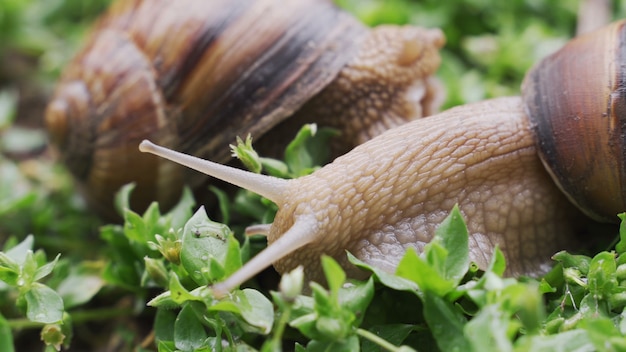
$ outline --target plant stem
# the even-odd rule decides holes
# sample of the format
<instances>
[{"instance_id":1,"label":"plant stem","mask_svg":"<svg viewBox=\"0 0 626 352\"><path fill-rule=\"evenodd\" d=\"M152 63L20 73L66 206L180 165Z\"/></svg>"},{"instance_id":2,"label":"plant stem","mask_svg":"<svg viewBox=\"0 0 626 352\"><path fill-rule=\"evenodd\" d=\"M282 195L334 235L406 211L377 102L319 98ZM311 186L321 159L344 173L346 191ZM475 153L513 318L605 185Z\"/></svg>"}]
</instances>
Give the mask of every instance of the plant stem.
<instances>
[{"instance_id":1,"label":"plant stem","mask_svg":"<svg viewBox=\"0 0 626 352\"><path fill-rule=\"evenodd\" d=\"M73 323L78 323L88 321L106 320L112 318L131 315L133 313L127 309L115 309L106 308L102 309L98 309L83 311L79 311L70 313ZM13 319L7 320L9 326L12 330L29 329L44 327L45 323L37 322L32 321L26 318L22 318L20 319Z\"/></svg>"},{"instance_id":2,"label":"plant stem","mask_svg":"<svg viewBox=\"0 0 626 352\"><path fill-rule=\"evenodd\" d=\"M399 347L394 345L375 334L369 331L364 329L358 328L357 330L357 334L364 338L365 338L385 349L394 352L399 351Z\"/></svg>"}]
</instances>

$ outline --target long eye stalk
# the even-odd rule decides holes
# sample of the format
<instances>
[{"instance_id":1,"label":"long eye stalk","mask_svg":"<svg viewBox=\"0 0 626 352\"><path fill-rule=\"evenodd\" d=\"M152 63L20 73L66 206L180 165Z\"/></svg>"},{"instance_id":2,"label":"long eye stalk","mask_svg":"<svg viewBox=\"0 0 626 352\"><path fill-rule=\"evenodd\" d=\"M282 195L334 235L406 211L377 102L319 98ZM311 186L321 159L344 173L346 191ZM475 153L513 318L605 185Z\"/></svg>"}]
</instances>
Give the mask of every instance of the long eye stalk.
<instances>
[{"instance_id":1,"label":"long eye stalk","mask_svg":"<svg viewBox=\"0 0 626 352\"><path fill-rule=\"evenodd\" d=\"M269 199L276 203L282 203L284 190L288 181L270 176L257 174L223 165L172 150L155 144L147 140L143 140L139 146L139 150L143 152L148 152L188 167L208 175L249 190Z\"/></svg>"}]
</instances>

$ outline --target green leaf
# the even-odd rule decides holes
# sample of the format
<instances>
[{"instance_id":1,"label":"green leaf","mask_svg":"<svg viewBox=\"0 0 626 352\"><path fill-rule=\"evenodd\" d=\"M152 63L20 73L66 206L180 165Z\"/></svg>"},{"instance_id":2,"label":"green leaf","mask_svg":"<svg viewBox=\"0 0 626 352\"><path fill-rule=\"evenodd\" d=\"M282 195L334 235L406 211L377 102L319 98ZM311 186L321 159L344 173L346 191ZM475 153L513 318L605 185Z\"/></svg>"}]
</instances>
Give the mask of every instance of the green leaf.
<instances>
[{"instance_id":1,"label":"green leaf","mask_svg":"<svg viewBox=\"0 0 626 352\"><path fill-rule=\"evenodd\" d=\"M575 351L579 352L590 351L596 351L588 336L587 332L581 329L567 331L554 335L547 336L539 335L530 336L522 338L515 346L515 350L521 352L525 351L542 352L565 351Z\"/></svg>"},{"instance_id":2,"label":"green leaf","mask_svg":"<svg viewBox=\"0 0 626 352\"><path fill-rule=\"evenodd\" d=\"M180 282L179 278L175 273L171 273L170 278L169 287L171 298L174 302L178 304L182 304L189 301L201 300L189 292Z\"/></svg>"},{"instance_id":3,"label":"green leaf","mask_svg":"<svg viewBox=\"0 0 626 352\"><path fill-rule=\"evenodd\" d=\"M178 203L166 214L169 218L171 223L170 224L171 228L176 229L182 228L186 222L192 215L192 209L196 203L193 194L189 188L186 185L183 189L181 197Z\"/></svg>"},{"instance_id":4,"label":"green leaf","mask_svg":"<svg viewBox=\"0 0 626 352\"><path fill-rule=\"evenodd\" d=\"M176 319L174 326L174 339L176 348L184 352L191 351L202 347L206 338L208 337L202 323L194 311L199 307L188 303L183 306Z\"/></svg>"},{"instance_id":5,"label":"green leaf","mask_svg":"<svg viewBox=\"0 0 626 352\"><path fill-rule=\"evenodd\" d=\"M12 123L15 117L17 107L18 99L18 94L17 90L8 89L0 90L0 130L8 128Z\"/></svg>"},{"instance_id":6,"label":"green leaf","mask_svg":"<svg viewBox=\"0 0 626 352\"><path fill-rule=\"evenodd\" d=\"M374 296L374 288L373 279L371 278L364 282L352 282L352 285L348 285L348 287L342 288L339 293L339 297L340 305L343 310L347 310L353 313L357 319L352 324L356 327L360 325L367 309Z\"/></svg>"},{"instance_id":7,"label":"green leaf","mask_svg":"<svg viewBox=\"0 0 626 352\"><path fill-rule=\"evenodd\" d=\"M281 178L292 178L289 172L289 168L287 164L279 160L270 158L265 158L261 157L260 160L263 168L269 175Z\"/></svg>"},{"instance_id":8,"label":"green leaf","mask_svg":"<svg viewBox=\"0 0 626 352\"><path fill-rule=\"evenodd\" d=\"M155 339L157 343L163 341L174 341L174 333L175 323L177 316L175 312L171 310L165 309L157 309L154 325Z\"/></svg>"},{"instance_id":9,"label":"green leaf","mask_svg":"<svg viewBox=\"0 0 626 352\"><path fill-rule=\"evenodd\" d=\"M121 189L115 194L114 203L116 209L118 213L123 216L127 210L130 210L130 196L136 185L135 183L130 183L121 187Z\"/></svg>"},{"instance_id":10,"label":"green leaf","mask_svg":"<svg viewBox=\"0 0 626 352\"><path fill-rule=\"evenodd\" d=\"M236 265L226 261L238 260L231 256L227 256L230 245L229 238L233 236L229 228L225 225L214 222L209 219L203 207L201 207L185 225L183 232L181 253L180 254L181 264L190 275L193 280L199 285L205 285L222 279L225 273L223 269L225 267L231 268ZM219 264L216 271L215 265L211 266L212 260Z\"/></svg>"},{"instance_id":11,"label":"green leaf","mask_svg":"<svg viewBox=\"0 0 626 352\"><path fill-rule=\"evenodd\" d=\"M274 312L272 302L258 291L253 289L243 289L232 293L228 298L217 303L209 308L210 311L227 311L235 313L241 316L247 324L256 328L263 334L269 334L274 320Z\"/></svg>"},{"instance_id":12,"label":"green leaf","mask_svg":"<svg viewBox=\"0 0 626 352\"><path fill-rule=\"evenodd\" d=\"M454 282L457 286L468 270L470 261L469 256L469 246L468 242L469 234L463 218L457 205L455 205L450 213L446 218L439 226L436 231L434 241L438 241L447 252L445 260L443 276L446 280Z\"/></svg>"},{"instance_id":13,"label":"green leaf","mask_svg":"<svg viewBox=\"0 0 626 352\"><path fill-rule=\"evenodd\" d=\"M495 274L498 276L502 276L506 269L506 260L503 253L498 246L496 246L489 264L487 271Z\"/></svg>"},{"instance_id":14,"label":"green leaf","mask_svg":"<svg viewBox=\"0 0 626 352\"><path fill-rule=\"evenodd\" d=\"M321 259L323 270L331 293L336 298L339 291L346 279L346 275L344 271L338 263L331 257L324 255Z\"/></svg>"},{"instance_id":15,"label":"green leaf","mask_svg":"<svg viewBox=\"0 0 626 352\"><path fill-rule=\"evenodd\" d=\"M588 278L589 292L598 298L605 298L616 290L618 284L615 277L616 265L614 254L609 252L602 252L595 255L590 264Z\"/></svg>"},{"instance_id":16,"label":"green leaf","mask_svg":"<svg viewBox=\"0 0 626 352\"><path fill-rule=\"evenodd\" d=\"M146 242L148 239L146 235L147 231L147 227L143 217L129 209L124 209L124 233L127 238L131 241L142 243Z\"/></svg>"},{"instance_id":17,"label":"green leaf","mask_svg":"<svg viewBox=\"0 0 626 352\"><path fill-rule=\"evenodd\" d=\"M466 351L470 343L465 337L464 332L464 328L466 321L462 314L449 303L439 296L428 291L425 291L423 296L424 298L424 317L440 349L445 352L450 351Z\"/></svg>"},{"instance_id":18,"label":"green leaf","mask_svg":"<svg viewBox=\"0 0 626 352\"><path fill-rule=\"evenodd\" d=\"M385 325L376 325L369 328L368 330L383 339L394 345L401 345L403 342L415 328L415 325L405 324L387 324ZM381 347L370 340L362 339L362 352L376 352L381 351Z\"/></svg>"},{"instance_id":19,"label":"green leaf","mask_svg":"<svg viewBox=\"0 0 626 352\"><path fill-rule=\"evenodd\" d=\"M11 267L11 263L17 264L19 266L23 265L28 255L29 251L32 251L34 242L34 238L33 235L28 235L24 240L17 245L6 252L6 257L12 261L6 261L6 258L0 257L0 264L7 265Z\"/></svg>"},{"instance_id":20,"label":"green leaf","mask_svg":"<svg viewBox=\"0 0 626 352\"><path fill-rule=\"evenodd\" d=\"M56 265L60 257L60 254L58 254L53 261L46 264L37 268L37 269L34 274L33 280L37 281L45 277L50 274Z\"/></svg>"},{"instance_id":21,"label":"green leaf","mask_svg":"<svg viewBox=\"0 0 626 352\"><path fill-rule=\"evenodd\" d=\"M27 316L31 321L43 323L54 323L62 320L63 314L63 302L60 296L52 289L40 283L33 283L32 287L24 295L27 305Z\"/></svg>"},{"instance_id":22,"label":"green leaf","mask_svg":"<svg viewBox=\"0 0 626 352\"><path fill-rule=\"evenodd\" d=\"M451 282L446 280L441 276L439 271L434 268L417 254L415 250L409 249L401 260L396 271L396 275L415 282L422 291L429 291L434 293L439 296L443 296L452 290L453 290L455 285ZM432 243L432 248L443 249L440 245L436 243ZM431 250L430 253L433 253L438 250Z\"/></svg>"},{"instance_id":23,"label":"green leaf","mask_svg":"<svg viewBox=\"0 0 626 352\"><path fill-rule=\"evenodd\" d=\"M597 351L626 351L626 339L620 332L615 325L614 322L607 318L601 317L589 318L581 322L582 327L587 331L589 338L594 345Z\"/></svg>"},{"instance_id":24,"label":"green leaf","mask_svg":"<svg viewBox=\"0 0 626 352\"><path fill-rule=\"evenodd\" d=\"M7 321L1 313L0 316L0 351L13 352L15 351L13 343L13 336L9 325Z\"/></svg>"},{"instance_id":25,"label":"green leaf","mask_svg":"<svg viewBox=\"0 0 626 352\"><path fill-rule=\"evenodd\" d=\"M100 290L104 286L105 282L100 276L87 274L80 274L72 273L60 283L57 289L57 293L62 297L66 309L72 308L90 301Z\"/></svg>"},{"instance_id":26,"label":"green leaf","mask_svg":"<svg viewBox=\"0 0 626 352\"><path fill-rule=\"evenodd\" d=\"M379 282L384 285L395 290L402 291L417 292L419 289L416 283L407 279L391 274L379 269L359 260L351 254L347 252L348 259L351 263L360 268L371 272L374 274L374 278Z\"/></svg>"},{"instance_id":27,"label":"green leaf","mask_svg":"<svg viewBox=\"0 0 626 352\"><path fill-rule=\"evenodd\" d=\"M565 251L560 251L553 256L553 259L561 263L564 268L574 268L584 275L588 274L591 261L590 257L582 255L573 255Z\"/></svg>"},{"instance_id":28,"label":"green leaf","mask_svg":"<svg viewBox=\"0 0 626 352\"><path fill-rule=\"evenodd\" d=\"M620 240L619 241L616 245L615 247L617 252L621 255L621 254L626 253L626 213L621 213L616 216L618 216L620 220L619 235Z\"/></svg>"},{"instance_id":29,"label":"green leaf","mask_svg":"<svg viewBox=\"0 0 626 352\"><path fill-rule=\"evenodd\" d=\"M329 146L328 139L339 134L336 130L328 128L322 128L318 130L316 124L309 124L303 126L298 132L296 136L288 146L285 151L285 159L288 166L294 176L296 177L305 175L313 171L314 167L322 164L328 159L329 153Z\"/></svg>"},{"instance_id":30,"label":"green leaf","mask_svg":"<svg viewBox=\"0 0 626 352\"><path fill-rule=\"evenodd\" d=\"M501 306L493 304L482 308L474 318L465 325L464 329L465 337L471 344L473 351L491 351L498 352L513 351L513 346L507 334L510 322Z\"/></svg>"},{"instance_id":31,"label":"green leaf","mask_svg":"<svg viewBox=\"0 0 626 352\"><path fill-rule=\"evenodd\" d=\"M358 337L353 335L344 340L338 341L317 341L313 340L307 345L306 350L308 352L348 352L359 351L359 341Z\"/></svg>"}]
</instances>

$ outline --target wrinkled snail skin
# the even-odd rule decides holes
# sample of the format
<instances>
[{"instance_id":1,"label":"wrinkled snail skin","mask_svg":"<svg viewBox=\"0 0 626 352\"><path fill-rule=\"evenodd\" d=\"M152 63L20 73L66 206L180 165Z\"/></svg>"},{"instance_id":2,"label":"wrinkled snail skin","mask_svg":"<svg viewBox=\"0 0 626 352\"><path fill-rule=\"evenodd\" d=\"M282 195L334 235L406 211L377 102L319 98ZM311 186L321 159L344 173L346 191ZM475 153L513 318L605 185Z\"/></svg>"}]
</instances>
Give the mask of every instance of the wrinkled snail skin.
<instances>
[{"instance_id":1,"label":"wrinkled snail skin","mask_svg":"<svg viewBox=\"0 0 626 352\"><path fill-rule=\"evenodd\" d=\"M442 96L431 76L440 62L438 51L445 42L441 31L410 27L386 26L370 29L326 0L281 1L277 0L186 0L174 1L152 0L120 0L98 21L85 45L65 70L46 112L46 122L52 143L82 188L90 205L106 218L113 218L112 196L124 184L134 181L137 185L130 202L138 212L156 199L165 210L176 202L184 185L200 186L207 179L170 162L148 157L136 151L141 139L148 138L168 147L222 162L230 160L228 145L238 136L254 135L263 153L263 134L268 142L293 138L293 125L314 122L339 128L346 133L339 151L349 149L387 128L435 111Z\"/></svg>"},{"instance_id":2,"label":"wrinkled snail skin","mask_svg":"<svg viewBox=\"0 0 626 352\"><path fill-rule=\"evenodd\" d=\"M530 71L523 85L523 96L495 99L459 107L394 128L361 145L310 175L287 181L250 173L190 157L143 142L140 148L266 196L278 205L279 210L268 232L268 247L225 281L214 286L217 296L228 292L271 264L282 274L302 264L308 280L323 281L320 255L327 254L338 260L351 277L364 275L346 261L345 250L365 262L391 272L409 247L419 250L432 239L435 229L457 203L466 220L469 232L470 258L481 268L486 268L496 245L503 250L509 275L540 275L550 268L552 255L559 250L579 248L593 239L579 239L590 220L583 212L598 220L617 222L616 214L626 209L622 190L623 161L624 93L624 81L619 73L625 60L621 54L626 30L622 21L573 40ZM589 194L598 185L618 187L602 193L609 198L599 199ZM582 68L599 73L582 76L584 84L572 82L572 77ZM562 136L578 126L573 139ZM580 190L570 184L572 179L581 180ZM586 61L570 64L567 57ZM579 167L581 155L589 159ZM602 78L595 88L591 80ZM600 207L586 210L583 205ZM571 170L574 176L562 176ZM591 96L590 90L602 96ZM596 174L604 172L605 179Z\"/></svg>"},{"instance_id":3,"label":"wrinkled snail skin","mask_svg":"<svg viewBox=\"0 0 626 352\"><path fill-rule=\"evenodd\" d=\"M293 226L294 220L312 213L316 220L311 243L273 263L279 272L286 272L304 263L305 274L313 280L324 280L318 257L323 254L334 256L353 277L363 275L346 261L346 250L365 262L392 272L408 248L422 249L454 205L458 204L467 224L470 235L470 256L482 269L486 268L496 245L502 249L508 264L508 275L545 273L550 266L550 256L559 250L575 247L575 219L582 217L552 182L539 161L520 98L503 98L458 108L393 129L362 145L311 175L291 181L285 189L289 199L282 204L268 235L270 245Z\"/></svg>"},{"instance_id":4,"label":"wrinkled snail skin","mask_svg":"<svg viewBox=\"0 0 626 352\"><path fill-rule=\"evenodd\" d=\"M545 273L550 265L550 256L559 250L576 247L575 235L577 220L582 216L553 183L539 160L520 98L502 98L457 108L392 129L362 145L310 175L285 182L276 202L279 210L268 234L269 247L275 252L260 264L258 260L244 267L245 280L272 263L281 274L303 264L306 278L316 281L324 280L319 258L322 254L331 255L339 261L351 277L362 277L363 273L348 263L345 254L346 250L365 262L392 273L408 247L420 250L430 241L437 226L457 203L466 220L470 236L470 258L485 269L497 244L503 251L508 262L508 275ZM293 244L277 244L291 233L298 233L299 238L292 251L276 249L282 246L290 249ZM241 283L226 282L226 291Z\"/></svg>"}]
</instances>

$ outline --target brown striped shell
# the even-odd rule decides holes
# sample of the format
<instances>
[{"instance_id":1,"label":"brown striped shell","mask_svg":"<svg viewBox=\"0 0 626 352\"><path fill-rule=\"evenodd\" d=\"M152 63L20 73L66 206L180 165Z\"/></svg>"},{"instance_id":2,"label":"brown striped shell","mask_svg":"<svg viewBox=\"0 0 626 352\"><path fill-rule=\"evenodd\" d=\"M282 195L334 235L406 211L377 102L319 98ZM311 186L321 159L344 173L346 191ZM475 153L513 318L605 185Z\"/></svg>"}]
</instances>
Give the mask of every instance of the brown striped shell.
<instances>
[{"instance_id":1,"label":"brown striped shell","mask_svg":"<svg viewBox=\"0 0 626 352\"><path fill-rule=\"evenodd\" d=\"M359 99L364 111L377 101L369 95L378 94L386 99L399 95L404 98L419 92L416 107L403 100L401 104L388 107L392 114L381 114L381 118L392 122L420 117L435 106L435 87L428 78L439 64L438 48L444 43L442 33L407 27L382 30L393 40L363 51L363 47L382 35L372 36L370 30L327 0L282 1L278 0L122 0L115 2L94 28L88 42L67 67L46 112L46 121L53 144L59 149L61 157L77 180L90 205L106 218L113 218L113 195L124 184L134 181L137 185L131 199L132 207L140 210L156 199L164 209L178 201L183 184L201 185L205 178L167 161L148 157L138 152L137 147L142 139L148 138L166 146L205 158L225 162L230 158L228 145L238 136L251 135L258 138L292 115L339 76L338 91L324 94L336 102L323 99L318 103L328 107L354 103L349 99ZM352 126L332 108L328 116L319 116L313 107L298 123L321 121L347 130ZM387 91L387 86L393 86L376 69L368 70L360 66L385 67L385 62L395 68L387 74L400 84L398 89ZM344 140L348 148L363 141L360 136ZM340 71L356 70L355 80L345 78ZM361 92L364 85L368 90L355 98L340 89ZM376 123L368 123L367 129L376 130ZM349 116L360 115L352 110Z\"/></svg>"},{"instance_id":2,"label":"brown striped shell","mask_svg":"<svg viewBox=\"0 0 626 352\"><path fill-rule=\"evenodd\" d=\"M626 209L626 166L625 162L626 102L626 21L620 21L596 31L573 39L565 47L541 62L528 73L522 86L525 108L534 131L541 159L555 181L570 200L588 215L596 220L614 222L618 220L616 214Z\"/></svg>"}]
</instances>

